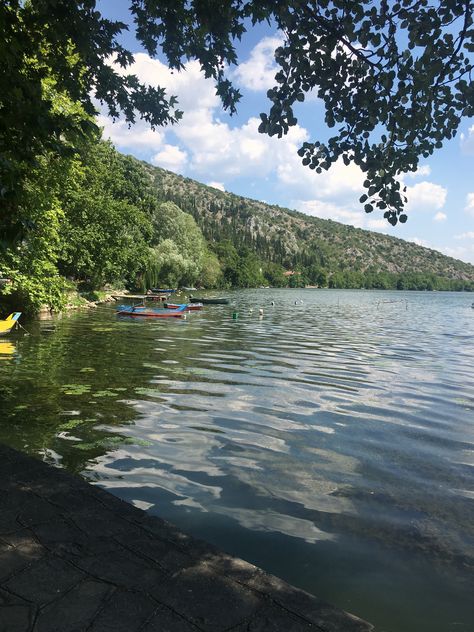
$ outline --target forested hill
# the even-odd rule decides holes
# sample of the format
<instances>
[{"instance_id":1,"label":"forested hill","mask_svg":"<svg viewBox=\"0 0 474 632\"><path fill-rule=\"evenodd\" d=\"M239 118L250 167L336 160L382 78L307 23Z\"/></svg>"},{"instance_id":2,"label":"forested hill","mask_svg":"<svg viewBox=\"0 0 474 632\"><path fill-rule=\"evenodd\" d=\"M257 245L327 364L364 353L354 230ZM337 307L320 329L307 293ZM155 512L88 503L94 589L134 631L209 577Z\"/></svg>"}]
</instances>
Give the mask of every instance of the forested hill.
<instances>
[{"instance_id":1,"label":"forested hill","mask_svg":"<svg viewBox=\"0 0 474 632\"><path fill-rule=\"evenodd\" d=\"M437 251L396 238L342 224L334 221L309 216L302 213L224 192L146 163L141 163L149 174L159 199L172 200L183 210L193 215L207 240L212 243L230 240L236 248L247 247L255 251L261 259L282 265L285 269L323 269L331 275L346 271L356 273L379 275L431 275L447 279L474 282L474 266L444 255Z\"/></svg>"},{"instance_id":2,"label":"forested hill","mask_svg":"<svg viewBox=\"0 0 474 632\"><path fill-rule=\"evenodd\" d=\"M52 151L25 173L23 188L10 202L12 210L0 216L0 302L4 309L34 312L44 308L59 310L77 294L94 293L112 285L142 291L152 287L172 287L193 286L208 288L253 287L299 287L309 285L333 288L436 290L474 290L474 266L453 259L404 241L225 193L120 154L110 143L91 137L77 152L58 158Z\"/></svg>"}]
</instances>

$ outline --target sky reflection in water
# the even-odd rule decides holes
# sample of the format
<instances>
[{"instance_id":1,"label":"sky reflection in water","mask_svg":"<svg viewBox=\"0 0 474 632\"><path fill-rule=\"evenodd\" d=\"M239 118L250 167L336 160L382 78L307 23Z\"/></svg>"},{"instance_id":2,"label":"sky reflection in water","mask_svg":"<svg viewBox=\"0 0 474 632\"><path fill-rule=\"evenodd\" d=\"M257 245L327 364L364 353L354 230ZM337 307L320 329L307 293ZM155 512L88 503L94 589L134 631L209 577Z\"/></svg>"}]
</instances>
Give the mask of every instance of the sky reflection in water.
<instances>
[{"instance_id":1,"label":"sky reflection in water","mask_svg":"<svg viewBox=\"0 0 474 632\"><path fill-rule=\"evenodd\" d=\"M434 293L405 293L399 293L261 290L234 294L235 306L209 308L178 323L117 320L110 308L31 325L32 337L15 336L13 361L0 364L1 404L0 439L87 476L122 497L349 610L372 621L387 632L464 632L473 629L474 611L471 601L474 559L474 316L469 295ZM258 307L264 307L264 319L258 319Z\"/></svg>"}]
</instances>

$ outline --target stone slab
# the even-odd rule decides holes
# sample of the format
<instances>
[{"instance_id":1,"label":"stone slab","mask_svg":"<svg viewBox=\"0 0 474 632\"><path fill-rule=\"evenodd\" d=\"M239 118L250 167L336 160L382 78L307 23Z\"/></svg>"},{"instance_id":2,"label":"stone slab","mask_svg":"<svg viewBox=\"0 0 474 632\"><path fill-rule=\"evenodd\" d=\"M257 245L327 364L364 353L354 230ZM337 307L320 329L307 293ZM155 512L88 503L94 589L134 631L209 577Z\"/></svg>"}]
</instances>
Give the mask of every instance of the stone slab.
<instances>
[{"instance_id":1,"label":"stone slab","mask_svg":"<svg viewBox=\"0 0 474 632\"><path fill-rule=\"evenodd\" d=\"M0 632L135 632L268 632L281 630L291 632L372 632L372 625L298 589L246 562L230 556L204 542L196 540L168 523L126 503L80 478L0 444L0 541Z\"/></svg>"}]
</instances>

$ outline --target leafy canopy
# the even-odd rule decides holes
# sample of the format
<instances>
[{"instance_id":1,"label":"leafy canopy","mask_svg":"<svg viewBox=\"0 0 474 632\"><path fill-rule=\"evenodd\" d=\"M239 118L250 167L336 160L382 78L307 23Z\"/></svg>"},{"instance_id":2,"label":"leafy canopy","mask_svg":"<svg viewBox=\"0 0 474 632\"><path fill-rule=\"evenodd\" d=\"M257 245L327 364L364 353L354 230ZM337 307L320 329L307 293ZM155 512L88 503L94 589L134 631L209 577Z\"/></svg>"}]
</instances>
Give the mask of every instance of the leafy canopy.
<instances>
[{"instance_id":1,"label":"leafy canopy","mask_svg":"<svg viewBox=\"0 0 474 632\"><path fill-rule=\"evenodd\" d=\"M149 201L147 195L147 182L141 175L139 166L129 158L121 155L107 142L90 142L81 153L81 163L74 176L70 176L59 194L64 216L60 228L61 246L58 263L59 272L68 278L88 282L94 287L100 287L105 284L123 281L132 282L146 263L147 244L153 235Z\"/></svg>"},{"instance_id":2,"label":"leafy canopy","mask_svg":"<svg viewBox=\"0 0 474 632\"><path fill-rule=\"evenodd\" d=\"M173 202L168 201L157 205L152 216L152 221L154 230L152 239L154 263L157 273L157 278L162 284L174 286L194 283L201 273L207 251L206 243L200 229L192 216L184 212Z\"/></svg>"},{"instance_id":3,"label":"leafy canopy","mask_svg":"<svg viewBox=\"0 0 474 632\"><path fill-rule=\"evenodd\" d=\"M338 160L359 165L366 174L366 193L361 199L367 213L379 208L391 224L407 221L403 209L405 199L397 174L416 170L420 157L427 157L456 134L462 117L474 116L474 84L472 80L474 43L473 0L290 0L128 0L138 39L152 57L162 51L172 69L182 69L188 59L198 59L206 76L214 79L223 107L234 113L241 95L225 74L229 66L238 62L234 44L250 26L267 20L282 32L285 42L276 50L277 71L274 88L268 91L269 111L261 115L260 132L281 137L297 122L294 107L313 91L324 103L326 124L336 132L326 141L305 142L299 151L303 163L320 174ZM105 19L96 8L95 0L5 0L0 5L0 174L4 190L11 155L32 156L44 147L60 149L68 136L87 131L88 120L77 121L52 109L43 85L44 76L53 77L59 92L64 92L90 114L94 113L93 97L100 101L114 118L122 116L132 124L139 116L154 126L176 123L182 116L175 97L166 94L164 89L142 85L136 77L123 71L133 62L133 55L119 43L119 34L129 26ZM123 70L118 72L109 64L112 58Z\"/></svg>"}]
</instances>

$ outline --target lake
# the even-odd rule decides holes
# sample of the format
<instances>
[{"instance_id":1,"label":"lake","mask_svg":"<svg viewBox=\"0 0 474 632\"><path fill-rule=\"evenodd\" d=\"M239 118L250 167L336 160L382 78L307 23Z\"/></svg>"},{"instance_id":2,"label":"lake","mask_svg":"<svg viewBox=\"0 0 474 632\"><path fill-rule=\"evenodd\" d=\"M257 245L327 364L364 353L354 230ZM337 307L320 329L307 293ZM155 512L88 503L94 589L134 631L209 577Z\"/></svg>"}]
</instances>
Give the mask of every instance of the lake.
<instances>
[{"instance_id":1,"label":"lake","mask_svg":"<svg viewBox=\"0 0 474 632\"><path fill-rule=\"evenodd\" d=\"M21 321L30 334L20 331L0 340L0 441L81 475L126 500L349 611L375 623L378 632L466 632L474 630L474 311L470 294L450 293L262 289L231 292L232 305L206 307L182 320L160 321L118 318L111 305L38 321Z\"/></svg>"}]
</instances>

